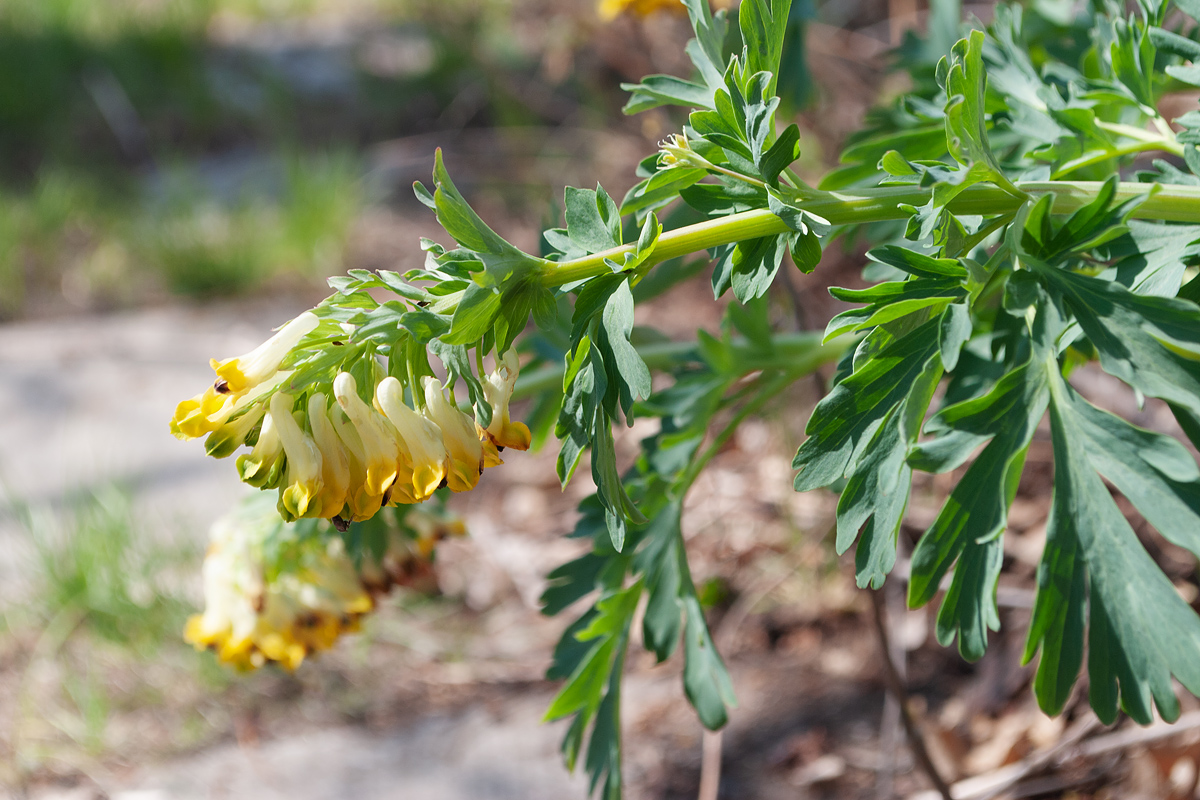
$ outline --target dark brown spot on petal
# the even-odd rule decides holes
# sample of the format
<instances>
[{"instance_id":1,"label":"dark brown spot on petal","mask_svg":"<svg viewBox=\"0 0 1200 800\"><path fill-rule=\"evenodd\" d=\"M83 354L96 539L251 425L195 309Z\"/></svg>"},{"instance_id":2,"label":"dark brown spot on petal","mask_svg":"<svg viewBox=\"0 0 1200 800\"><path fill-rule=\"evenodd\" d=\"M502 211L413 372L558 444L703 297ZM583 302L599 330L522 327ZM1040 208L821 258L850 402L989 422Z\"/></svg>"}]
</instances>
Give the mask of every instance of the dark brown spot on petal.
<instances>
[{"instance_id":1,"label":"dark brown spot on petal","mask_svg":"<svg viewBox=\"0 0 1200 800\"><path fill-rule=\"evenodd\" d=\"M220 394L226 394L230 393L228 382L222 378L218 378L214 383L213 387L216 392Z\"/></svg>"},{"instance_id":2,"label":"dark brown spot on petal","mask_svg":"<svg viewBox=\"0 0 1200 800\"><path fill-rule=\"evenodd\" d=\"M444 476L439 485L438 489L445 488L448 486L448 478Z\"/></svg>"}]
</instances>

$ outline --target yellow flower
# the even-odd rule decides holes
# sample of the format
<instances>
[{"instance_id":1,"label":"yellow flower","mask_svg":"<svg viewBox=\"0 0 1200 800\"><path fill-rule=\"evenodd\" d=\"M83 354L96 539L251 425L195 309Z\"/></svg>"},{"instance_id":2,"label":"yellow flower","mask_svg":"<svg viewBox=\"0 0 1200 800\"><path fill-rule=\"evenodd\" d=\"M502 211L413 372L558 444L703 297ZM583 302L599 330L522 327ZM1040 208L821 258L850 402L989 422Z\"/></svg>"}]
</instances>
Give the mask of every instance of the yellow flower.
<instances>
[{"instance_id":1,"label":"yellow flower","mask_svg":"<svg viewBox=\"0 0 1200 800\"><path fill-rule=\"evenodd\" d=\"M221 660L244 670L259 668L270 661L294 671L310 652L328 649L342 633L356 629L361 616L374 608L374 602L360 579L340 537L314 537L292 542L297 548L278 576L267 582L263 543L268 536L286 536L272 507L256 500L217 522L212 529L212 540L204 565L205 611L188 620L184 638L200 649L213 649Z\"/></svg>"},{"instance_id":2,"label":"yellow flower","mask_svg":"<svg viewBox=\"0 0 1200 800\"><path fill-rule=\"evenodd\" d=\"M212 360L211 364L217 376L216 386L220 392L222 387L230 393L237 394L256 386L274 375L285 357L302 338L318 326L319 320L313 312L304 312L283 326L276 334L247 354L222 361Z\"/></svg>"},{"instance_id":3,"label":"yellow flower","mask_svg":"<svg viewBox=\"0 0 1200 800\"><path fill-rule=\"evenodd\" d=\"M330 419L339 440L343 445L349 472L349 487L346 500L349 513L342 515L346 522L370 519L381 507L383 500L383 493L372 495L367 489L366 461L362 441L353 425L339 407L331 412Z\"/></svg>"},{"instance_id":4,"label":"yellow flower","mask_svg":"<svg viewBox=\"0 0 1200 800\"><path fill-rule=\"evenodd\" d=\"M217 430L242 411L258 403L260 399L286 381L292 374L291 370L274 373L269 381L262 382L239 393L232 392L219 380L204 392L178 404L170 424L171 434L182 440L194 439Z\"/></svg>"},{"instance_id":5,"label":"yellow flower","mask_svg":"<svg viewBox=\"0 0 1200 800\"><path fill-rule=\"evenodd\" d=\"M380 408L399 436L413 473L403 502L414 503L424 501L439 487L446 476L447 451L438 427L405 404L403 387L397 379L389 376L383 379L376 388L375 397ZM395 501L398 492L395 488L392 496Z\"/></svg>"},{"instance_id":6,"label":"yellow flower","mask_svg":"<svg viewBox=\"0 0 1200 800\"><path fill-rule=\"evenodd\" d=\"M345 507L351 479L349 463L345 450L330 420L328 401L325 394L318 392L310 396L308 403L308 416L313 438L321 456L321 494L314 502L317 511L312 516L328 519L340 513Z\"/></svg>"},{"instance_id":7,"label":"yellow flower","mask_svg":"<svg viewBox=\"0 0 1200 800\"><path fill-rule=\"evenodd\" d=\"M519 364L516 352L510 349L498 362L497 367L483 384L485 398L492 408L492 421L483 432L498 449L511 448L524 451L529 449L531 441L531 434L528 427L522 422L512 422L510 418L509 403L519 373Z\"/></svg>"},{"instance_id":8,"label":"yellow flower","mask_svg":"<svg viewBox=\"0 0 1200 800\"><path fill-rule=\"evenodd\" d=\"M484 465L484 450L476 433L474 421L463 413L447 398L439 381L431 377L425 377L424 382L427 415L441 430L444 445L449 457L449 469L446 477L449 488L455 492L469 491L477 484Z\"/></svg>"},{"instance_id":9,"label":"yellow flower","mask_svg":"<svg viewBox=\"0 0 1200 800\"><path fill-rule=\"evenodd\" d=\"M211 385L206 391L178 404L170 424L170 431L177 438L184 440L197 438L213 431L225 423L232 412L235 399L227 393L220 393Z\"/></svg>"},{"instance_id":10,"label":"yellow flower","mask_svg":"<svg viewBox=\"0 0 1200 800\"><path fill-rule=\"evenodd\" d=\"M294 399L284 392L275 392L270 401L270 412L286 457L284 488L280 491L279 508L280 515L288 522L305 517L313 517L324 508L314 501L322 491L322 458L315 442L302 429L293 416Z\"/></svg>"},{"instance_id":11,"label":"yellow flower","mask_svg":"<svg viewBox=\"0 0 1200 800\"><path fill-rule=\"evenodd\" d=\"M239 456L236 461L236 468L243 482L261 489L274 488L277 484L283 464L284 449L273 414L268 413L264 416L257 443L250 453Z\"/></svg>"},{"instance_id":12,"label":"yellow flower","mask_svg":"<svg viewBox=\"0 0 1200 800\"><path fill-rule=\"evenodd\" d=\"M680 0L600 0L597 9L602 20L611 21L623 13L630 13L643 18L659 10L665 10L681 14L685 9Z\"/></svg>"},{"instance_id":13,"label":"yellow flower","mask_svg":"<svg viewBox=\"0 0 1200 800\"><path fill-rule=\"evenodd\" d=\"M382 498L396 480L400 459L400 454L395 438L389 434L385 420L359 396L356 381L348 372L339 373L334 382L334 393L338 403L347 416L358 437L362 450L362 458L365 474L363 490L368 496Z\"/></svg>"}]
</instances>

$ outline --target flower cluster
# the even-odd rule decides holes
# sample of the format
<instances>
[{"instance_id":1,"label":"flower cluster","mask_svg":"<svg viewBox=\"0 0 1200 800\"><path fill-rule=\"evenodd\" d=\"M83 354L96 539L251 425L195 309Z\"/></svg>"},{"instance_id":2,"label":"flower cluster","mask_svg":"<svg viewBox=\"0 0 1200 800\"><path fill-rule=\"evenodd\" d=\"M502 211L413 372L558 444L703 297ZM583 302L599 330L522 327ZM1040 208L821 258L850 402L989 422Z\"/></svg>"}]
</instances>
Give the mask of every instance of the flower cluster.
<instances>
[{"instance_id":1,"label":"flower cluster","mask_svg":"<svg viewBox=\"0 0 1200 800\"><path fill-rule=\"evenodd\" d=\"M630 13L636 16L645 17L660 10L678 14L685 10L684 6L677 0L600 0L597 7L598 13L602 20L610 21L624 13Z\"/></svg>"},{"instance_id":2,"label":"flower cluster","mask_svg":"<svg viewBox=\"0 0 1200 800\"><path fill-rule=\"evenodd\" d=\"M466 529L458 519L414 508L389 525L381 559L363 558L357 568L340 537L311 530L300 536L293 526L283 525L271 505L251 501L214 524L203 570L206 610L188 620L184 638L200 649L212 649L221 661L248 671L272 662L293 671L308 654L329 649L341 634L357 630L362 616L374 609L376 597L396 585L429 587L435 543L449 535L463 535Z\"/></svg>"},{"instance_id":3,"label":"flower cluster","mask_svg":"<svg viewBox=\"0 0 1200 800\"><path fill-rule=\"evenodd\" d=\"M204 393L178 404L170 430L182 440L207 435L206 451L215 457L227 457L246 444L252 450L237 457L236 466L242 481L261 489L278 489L278 513L287 521L308 518L332 519L339 526L372 518L383 506L421 503L443 486L458 493L476 486L483 468L500 464L503 448L528 449L531 435L526 425L510 420L509 402L518 374L517 354L510 350L497 360L497 368L482 381L483 393L493 413L486 427L460 409L439 379L428 376L408 388L394 376L385 376L373 356L362 356L322 383L292 386L293 370L281 369L294 349L322 323L316 315L308 311L285 325L267 342L246 355L212 363L217 379Z\"/></svg>"}]
</instances>

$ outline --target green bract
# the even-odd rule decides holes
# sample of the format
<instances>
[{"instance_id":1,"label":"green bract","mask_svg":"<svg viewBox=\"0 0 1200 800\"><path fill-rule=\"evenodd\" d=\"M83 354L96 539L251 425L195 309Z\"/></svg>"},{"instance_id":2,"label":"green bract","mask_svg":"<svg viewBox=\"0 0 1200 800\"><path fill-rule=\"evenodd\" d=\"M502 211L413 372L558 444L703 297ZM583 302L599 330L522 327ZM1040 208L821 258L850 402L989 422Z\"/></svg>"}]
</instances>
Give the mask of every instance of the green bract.
<instances>
[{"instance_id":1,"label":"green bract","mask_svg":"<svg viewBox=\"0 0 1200 800\"><path fill-rule=\"evenodd\" d=\"M1126 16L1124 3L1096 0L1072 20L1000 5L989 29L960 31L957 3L936 2L930 40L899 53L917 89L875 112L819 188L807 186L788 167L799 155L797 126L779 127L776 82L788 32L788 0L742 0L736 26L701 0L685 0L696 35L686 49L697 70L691 77L651 76L630 89L629 113L672 104L690 111L685 128L639 166L640 181L619 204L602 189L566 189L565 226L544 232L545 253L526 255L499 237L467 206L438 158L432 189L416 188L458 247L426 243L427 267L405 274L355 272L331 282L338 291L316 314L354 329L346 346L384 355L408 384L429 373L431 352L462 382L482 424L492 417L481 387L483 356L517 344L534 355L517 392L537 398L530 422L535 440L560 439L559 477L568 482L587 449L597 492L583 503L574 536L592 541L592 551L554 571L543 601L547 615L593 599L559 643L549 677L566 681L547 716L572 718L563 748L570 766L580 760L606 798L620 797L620 678L638 608L643 607L641 641L662 661L682 649L684 690L706 727L722 726L735 699L689 571L680 525L683 500L697 476L742 420L821 365L838 362L832 386L813 412L794 462L797 491L838 488L837 550L857 547L858 584L878 589L892 570L914 471L940 473L970 464L912 554L907 598L914 607L933 601L950 574L937 617L938 640L976 660L1000 625L995 598L1008 513L1034 433L1048 416L1055 462L1053 501L1025 656L1039 659L1034 691L1043 710L1060 712L1079 676L1086 650L1091 704L1104 722L1123 710L1140 723L1179 715L1171 679L1200 694L1200 620L1145 551L1104 483L1114 485L1166 539L1200 556L1200 468L1182 444L1097 409L1066 382L1073 367L1090 360L1143 396L1166 401L1195 445L1200 441L1200 149L1200 111L1167 121L1156 111L1163 94L1200 85L1198 2L1140 2L1140 13ZM825 334L774 334L762 298L787 260L809 272L831 238L849 230L872 241L869 289L831 291L857 307L833 318ZM723 336L670 344L633 325L634 305L691 275L710 259L714 296L733 292ZM662 423L624 476L615 465L612 424L641 416ZM317 347L296 360L293 384L328 371L342 355ZM400 299L380 304L366 290L389 289ZM654 392L651 369L671 377Z\"/></svg>"}]
</instances>

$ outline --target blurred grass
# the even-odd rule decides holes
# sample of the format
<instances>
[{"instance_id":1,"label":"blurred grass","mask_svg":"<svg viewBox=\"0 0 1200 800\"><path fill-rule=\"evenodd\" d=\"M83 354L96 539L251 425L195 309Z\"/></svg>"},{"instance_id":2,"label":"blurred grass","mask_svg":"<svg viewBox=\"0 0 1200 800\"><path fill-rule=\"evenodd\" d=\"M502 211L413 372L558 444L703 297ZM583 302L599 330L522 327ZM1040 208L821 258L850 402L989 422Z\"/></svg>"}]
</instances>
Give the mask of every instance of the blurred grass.
<instances>
[{"instance_id":1,"label":"blurred grass","mask_svg":"<svg viewBox=\"0 0 1200 800\"><path fill-rule=\"evenodd\" d=\"M21 603L4 606L0 650L17 659L5 671L14 688L10 721L0 738L12 759L0 759L0 785L18 786L37 775L88 772L93 760L130 743L131 733L111 724L114 716L159 704L161 713L179 715L179 706L163 701L170 694L181 700L213 687L211 668L182 642L179 632L194 602L188 591L200 562L199 547L191 541L167 542L135 525L125 493L110 488L94 494L72 511L26 510L21 516L34 552L26 574L28 590ZM152 729L132 737L155 737ZM160 749L178 734L156 743Z\"/></svg>"},{"instance_id":2,"label":"blurred grass","mask_svg":"<svg viewBox=\"0 0 1200 800\"><path fill-rule=\"evenodd\" d=\"M536 67L514 47L510 0L80 0L0 0L0 320L35 313L107 309L157 301L171 294L203 298L251 292L283 274L287 285L318 286L325 275L340 271L354 221L372 199L362 189L362 147L381 140L467 124L535 124L542 121L504 76Z\"/></svg>"}]
</instances>

